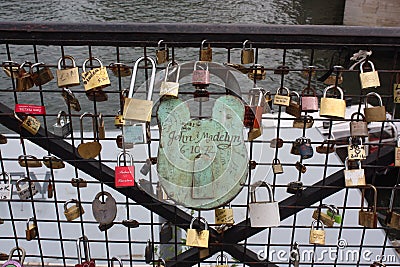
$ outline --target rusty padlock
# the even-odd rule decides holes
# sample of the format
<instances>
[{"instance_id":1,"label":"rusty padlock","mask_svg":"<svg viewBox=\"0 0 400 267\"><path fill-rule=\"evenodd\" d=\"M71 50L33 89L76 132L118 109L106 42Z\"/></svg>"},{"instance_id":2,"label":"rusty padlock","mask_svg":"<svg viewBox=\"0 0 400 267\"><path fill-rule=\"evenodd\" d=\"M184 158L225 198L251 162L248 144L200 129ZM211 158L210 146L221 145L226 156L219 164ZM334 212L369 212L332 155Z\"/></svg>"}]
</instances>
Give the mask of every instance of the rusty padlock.
<instances>
[{"instance_id":1,"label":"rusty padlock","mask_svg":"<svg viewBox=\"0 0 400 267\"><path fill-rule=\"evenodd\" d=\"M201 43L199 55L199 61L206 61L211 62L212 60L212 49L209 42L208 41L208 45L205 49L204 45L207 41L208 40L203 40Z\"/></svg>"},{"instance_id":2,"label":"rusty padlock","mask_svg":"<svg viewBox=\"0 0 400 267\"><path fill-rule=\"evenodd\" d=\"M241 52L241 64L249 64L254 63L254 50L252 47L252 45L249 40L245 40L243 43L243 46ZM249 47L247 48L246 49L246 44L249 44Z\"/></svg>"},{"instance_id":3,"label":"rusty padlock","mask_svg":"<svg viewBox=\"0 0 400 267\"><path fill-rule=\"evenodd\" d=\"M161 45L164 41L165 40L160 40L158 43L156 51L156 63L158 64L162 64L169 61L169 51L166 43L164 43L164 47L161 47Z\"/></svg>"},{"instance_id":4,"label":"rusty padlock","mask_svg":"<svg viewBox=\"0 0 400 267\"><path fill-rule=\"evenodd\" d=\"M33 135L36 135L38 131L40 128L40 122L33 116L26 115L22 115L22 120L15 112L14 114L15 118L21 123L21 126Z\"/></svg>"},{"instance_id":5,"label":"rusty padlock","mask_svg":"<svg viewBox=\"0 0 400 267\"><path fill-rule=\"evenodd\" d=\"M394 210L394 205L395 195L397 190L400 189L400 184L398 184L393 187L390 200L389 209L387 212L387 214L385 222L389 227L395 229L400 230L400 213L395 211Z\"/></svg>"},{"instance_id":6,"label":"rusty padlock","mask_svg":"<svg viewBox=\"0 0 400 267\"><path fill-rule=\"evenodd\" d=\"M377 213L376 209L377 205L377 192L376 187L370 184L368 184L362 187L361 210L359 212L359 225L370 228L377 228ZM373 189L374 193L373 202L373 206L369 208L366 210L364 210L364 203L365 189L366 189L369 188Z\"/></svg>"},{"instance_id":7,"label":"rusty padlock","mask_svg":"<svg viewBox=\"0 0 400 267\"><path fill-rule=\"evenodd\" d=\"M364 112L365 116L367 122L381 122L386 120L386 114L385 107L383 104L382 99L378 93L374 92L371 92L366 95L365 102ZM370 96L374 96L378 99L379 105L380 106L376 106L368 107L368 100Z\"/></svg>"},{"instance_id":8,"label":"rusty padlock","mask_svg":"<svg viewBox=\"0 0 400 267\"><path fill-rule=\"evenodd\" d=\"M289 106L286 107L286 113L295 117L298 118L301 116L300 97L300 96L297 92L293 91L290 94L290 99ZM295 97L297 98L297 101L292 98Z\"/></svg>"},{"instance_id":9,"label":"rusty padlock","mask_svg":"<svg viewBox=\"0 0 400 267\"><path fill-rule=\"evenodd\" d=\"M367 123L366 120L365 116L361 113L359 112L355 112L351 115L350 130L350 136L363 137L367 137L369 136ZM355 120L355 116L357 116L357 120ZM359 117L361 117L361 120L359 120Z\"/></svg>"},{"instance_id":10,"label":"rusty padlock","mask_svg":"<svg viewBox=\"0 0 400 267\"><path fill-rule=\"evenodd\" d=\"M40 86L45 84L49 82L54 79L54 77L49 67L47 66L42 62L38 63L35 63L30 66L30 73L34 83L36 86ZM35 72L34 68L38 69Z\"/></svg>"},{"instance_id":11,"label":"rusty padlock","mask_svg":"<svg viewBox=\"0 0 400 267\"><path fill-rule=\"evenodd\" d=\"M19 66L18 74L16 78L16 91L20 92L25 91L33 87L34 86L34 82L33 80L30 72L26 72L24 68L24 66L31 66L31 63L26 61L24 63Z\"/></svg>"}]
</instances>

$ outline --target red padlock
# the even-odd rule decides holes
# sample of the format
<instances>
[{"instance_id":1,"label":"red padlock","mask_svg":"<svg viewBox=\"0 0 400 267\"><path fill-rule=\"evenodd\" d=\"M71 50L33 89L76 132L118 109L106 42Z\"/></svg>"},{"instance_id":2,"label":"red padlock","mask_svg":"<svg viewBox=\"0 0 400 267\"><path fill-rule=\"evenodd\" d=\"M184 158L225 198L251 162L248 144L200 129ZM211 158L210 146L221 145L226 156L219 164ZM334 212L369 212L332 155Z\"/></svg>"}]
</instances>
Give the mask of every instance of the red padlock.
<instances>
[{"instance_id":1,"label":"red padlock","mask_svg":"<svg viewBox=\"0 0 400 267\"><path fill-rule=\"evenodd\" d=\"M264 96L265 92L263 88L252 88L249 93L250 95L249 105L246 105L245 107L244 126L250 128L260 128L261 126L262 116L264 108L266 102Z\"/></svg>"},{"instance_id":2,"label":"red padlock","mask_svg":"<svg viewBox=\"0 0 400 267\"><path fill-rule=\"evenodd\" d=\"M310 87L307 87L302 90L301 105L301 110L303 111L310 112L314 112L318 111L318 98L314 89ZM311 95L310 93L311 91Z\"/></svg>"},{"instance_id":3,"label":"red padlock","mask_svg":"<svg viewBox=\"0 0 400 267\"><path fill-rule=\"evenodd\" d=\"M95 260L91 259L90 252L89 242L86 236L82 236L77 240L77 244L78 258L79 263L74 266L76 267L95 267ZM83 260L82 256L81 247L81 242L82 242L84 246L84 251L85 257Z\"/></svg>"},{"instance_id":4,"label":"red padlock","mask_svg":"<svg viewBox=\"0 0 400 267\"><path fill-rule=\"evenodd\" d=\"M117 160L117 165L115 168L115 185L117 188L120 187L127 187L134 186L135 184L135 175L134 170L133 159L132 155L126 152L121 152L118 157ZM130 166L121 166L120 162L122 156L128 157L130 160Z\"/></svg>"}]
</instances>

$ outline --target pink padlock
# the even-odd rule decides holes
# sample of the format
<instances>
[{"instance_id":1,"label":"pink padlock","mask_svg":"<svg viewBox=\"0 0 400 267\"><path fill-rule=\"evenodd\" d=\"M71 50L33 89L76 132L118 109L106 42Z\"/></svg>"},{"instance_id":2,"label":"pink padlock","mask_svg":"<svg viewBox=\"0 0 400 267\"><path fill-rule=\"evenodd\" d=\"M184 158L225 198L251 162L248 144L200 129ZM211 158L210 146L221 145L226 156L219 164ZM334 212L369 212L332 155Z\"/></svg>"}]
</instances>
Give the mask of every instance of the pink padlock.
<instances>
[{"instance_id":1,"label":"pink padlock","mask_svg":"<svg viewBox=\"0 0 400 267\"><path fill-rule=\"evenodd\" d=\"M301 105L301 110L304 111L310 112L314 112L318 111L318 98L314 89L310 87L307 87L302 90ZM312 94L309 93L311 92Z\"/></svg>"},{"instance_id":2,"label":"pink padlock","mask_svg":"<svg viewBox=\"0 0 400 267\"><path fill-rule=\"evenodd\" d=\"M208 63L203 61L196 61L194 65L194 69L192 77L192 84L197 87L202 88L209 86L210 82L210 73L208 69ZM197 69L197 67L199 63L201 63L205 64L206 68L207 69L205 69L200 66L201 69Z\"/></svg>"}]
</instances>

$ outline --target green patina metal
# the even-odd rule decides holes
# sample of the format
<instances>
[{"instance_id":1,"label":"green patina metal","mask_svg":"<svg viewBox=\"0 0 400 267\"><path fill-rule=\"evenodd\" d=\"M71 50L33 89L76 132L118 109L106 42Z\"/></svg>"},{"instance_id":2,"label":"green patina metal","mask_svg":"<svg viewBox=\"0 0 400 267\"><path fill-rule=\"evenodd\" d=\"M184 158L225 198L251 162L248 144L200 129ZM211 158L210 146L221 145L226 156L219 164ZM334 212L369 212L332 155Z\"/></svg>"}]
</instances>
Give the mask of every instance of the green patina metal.
<instances>
[{"instance_id":1,"label":"green patina metal","mask_svg":"<svg viewBox=\"0 0 400 267\"><path fill-rule=\"evenodd\" d=\"M216 99L214 105L211 118L203 119L192 119L187 104L179 99L168 97L162 99L157 112L157 117L160 129L160 143L157 168L161 185L170 198L178 204L195 209L212 209L227 203L239 193L246 179L248 167L248 158L243 136L243 127L244 105L236 96L226 95Z\"/></svg>"}]
</instances>

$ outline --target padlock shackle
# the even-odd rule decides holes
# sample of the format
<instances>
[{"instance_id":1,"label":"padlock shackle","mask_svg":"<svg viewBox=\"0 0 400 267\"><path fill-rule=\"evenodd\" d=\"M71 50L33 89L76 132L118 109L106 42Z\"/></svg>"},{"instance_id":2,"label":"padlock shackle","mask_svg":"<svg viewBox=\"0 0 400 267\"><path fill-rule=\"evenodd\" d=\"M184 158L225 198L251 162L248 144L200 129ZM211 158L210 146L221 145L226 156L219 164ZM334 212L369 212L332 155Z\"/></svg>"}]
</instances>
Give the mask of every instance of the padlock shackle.
<instances>
[{"instance_id":1,"label":"padlock shackle","mask_svg":"<svg viewBox=\"0 0 400 267\"><path fill-rule=\"evenodd\" d=\"M381 97L378 93L374 92L369 92L371 93L366 94L365 99L365 108L367 108L368 104L368 99L370 96L374 96L378 99L379 103L379 106L383 106L382 98Z\"/></svg>"},{"instance_id":2,"label":"padlock shackle","mask_svg":"<svg viewBox=\"0 0 400 267\"><path fill-rule=\"evenodd\" d=\"M19 70L23 69L25 65L30 67L31 65L32 67L32 63L28 61L24 61L19 67Z\"/></svg>"},{"instance_id":3,"label":"padlock shackle","mask_svg":"<svg viewBox=\"0 0 400 267\"><path fill-rule=\"evenodd\" d=\"M316 92L314 88L310 87L307 87L305 88L301 91L302 97L307 96L311 96L308 94L311 90L312 93L312 96L315 97L316 97ZM305 95L305 92L307 92L307 95Z\"/></svg>"},{"instance_id":4,"label":"padlock shackle","mask_svg":"<svg viewBox=\"0 0 400 267\"><path fill-rule=\"evenodd\" d=\"M91 117L92 119L92 123L93 137L95 141L96 139L96 131L95 118L93 114L94 113L86 112L80 116L80 128L81 140L81 144L84 143L83 136L83 118L86 117Z\"/></svg>"},{"instance_id":5,"label":"padlock shackle","mask_svg":"<svg viewBox=\"0 0 400 267\"><path fill-rule=\"evenodd\" d=\"M286 90L287 93L286 96L289 96L291 92L290 91L287 87L281 86L283 87L278 88L276 92L277 96L278 94L280 95L284 95L280 92L282 92L282 90Z\"/></svg>"},{"instance_id":6,"label":"padlock shackle","mask_svg":"<svg viewBox=\"0 0 400 267\"><path fill-rule=\"evenodd\" d=\"M30 66L30 70L29 72L32 76L33 72L34 67L38 67L39 68L41 66L45 66L45 63L41 62L37 62L39 63L35 63Z\"/></svg>"},{"instance_id":7,"label":"padlock shackle","mask_svg":"<svg viewBox=\"0 0 400 267\"><path fill-rule=\"evenodd\" d=\"M111 267L114 267L114 261L117 261L119 265L119 267L123 267L123 264L121 258L117 257L113 256L115 257L112 257L110 263L111 263Z\"/></svg>"},{"instance_id":8,"label":"padlock shackle","mask_svg":"<svg viewBox=\"0 0 400 267\"><path fill-rule=\"evenodd\" d=\"M366 60L362 62L361 61L360 68L360 72L363 73L364 73L363 68L364 63L366 63L370 65L373 72L374 70L375 72L375 68L373 63L371 62L373 61Z\"/></svg>"},{"instance_id":9,"label":"padlock shackle","mask_svg":"<svg viewBox=\"0 0 400 267\"><path fill-rule=\"evenodd\" d=\"M327 91L331 89L336 89L340 94L340 99L344 100L342 99L344 99L344 95L343 91L339 86L331 85L327 87L326 87L323 92L323 98L326 98Z\"/></svg>"},{"instance_id":10,"label":"padlock shackle","mask_svg":"<svg viewBox=\"0 0 400 267\"><path fill-rule=\"evenodd\" d=\"M322 230L324 230L324 225L321 220L314 220L311 225L311 230L315 230L314 229L315 224L319 222L322 226Z\"/></svg>"},{"instance_id":11,"label":"padlock shackle","mask_svg":"<svg viewBox=\"0 0 400 267\"><path fill-rule=\"evenodd\" d=\"M1 175L1 176L5 177L3 176L8 177L8 184L11 184L12 182L11 175L8 175L10 174L6 172L2 172Z\"/></svg>"},{"instance_id":12,"label":"padlock shackle","mask_svg":"<svg viewBox=\"0 0 400 267\"><path fill-rule=\"evenodd\" d=\"M335 215L339 215L340 214L339 210L335 205L332 204L328 206L333 210L333 214Z\"/></svg>"},{"instance_id":13,"label":"padlock shackle","mask_svg":"<svg viewBox=\"0 0 400 267\"><path fill-rule=\"evenodd\" d=\"M19 191L21 190L20 185L20 183L25 182L29 184L30 187L31 181L32 180L27 177L22 177L24 178L19 178L21 179L17 180L16 185L17 190Z\"/></svg>"},{"instance_id":14,"label":"padlock shackle","mask_svg":"<svg viewBox=\"0 0 400 267\"><path fill-rule=\"evenodd\" d=\"M272 162L272 164L280 164L281 163L279 159L278 158L274 158Z\"/></svg>"},{"instance_id":15,"label":"padlock shackle","mask_svg":"<svg viewBox=\"0 0 400 267\"><path fill-rule=\"evenodd\" d=\"M205 64L206 68L205 70L208 71L208 61L195 61L194 66L194 70L197 70L197 65L201 63ZM205 69L201 66L199 67L203 70Z\"/></svg>"},{"instance_id":16,"label":"padlock shackle","mask_svg":"<svg viewBox=\"0 0 400 267\"><path fill-rule=\"evenodd\" d=\"M125 157L129 157L130 161L130 166L133 166L133 157L130 153L126 152L122 152L118 155L117 160L117 166L122 166L120 165L121 159L121 157L125 155Z\"/></svg>"},{"instance_id":17,"label":"padlock shackle","mask_svg":"<svg viewBox=\"0 0 400 267\"><path fill-rule=\"evenodd\" d=\"M105 191L101 191L97 193L95 197L95 199L100 200L101 195L102 196L106 196L108 199L109 197L112 198L112 196L109 192Z\"/></svg>"},{"instance_id":18,"label":"padlock shackle","mask_svg":"<svg viewBox=\"0 0 400 267\"><path fill-rule=\"evenodd\" d=\"M227 256L223 254L221 258L221 255L218 255L216 258L216 264L219 265L224 265L223 262L226 265L228 265L228 260ZM222 257L224 260L224 262L222 261Z\"/></svg>"},{"instance_id":19,"label":"padlock shackle","mask_svg":"<svg viewBox=\"0 0 400 267\"><path fill-rule=\"evenodd\" d=\"M347 156L344 162L345 168L345 170L349 170L348 165L349 160ZM362 169L361 161L359 160L356 161L358 164L359 169Z\"/></svg>"},{"instance_id":20,"label":"padlock shackle","mask_svg":"<svg viewBox=\"0 0 400 267\"><path fill-rule=\"evenodd\" d=\"M152 57L140 57L135 62L133 70L129 89L128 98L132 98L133 97L134 89L139 63L142 61L146 61L146 60L150 61L150 62L152 66L152 70L151 74L149 87L149 91L147 95L147 99L145 100L151 100L155 82L156 72L156 63Z\"/></svg>"},{"instance_id":21,"label":"padlock shackle","mask_svg":"<svg viewBox=\"0 0 400 267\"><path fill-rule=\"evenodd\" d=\"M364 186L360 186L362 189L361 207L361 211L363 211L364 207L364 203L365 189L370 188L372 188L374 191L374 201L373 210L374 214L376 214L377 202L377 190L375 186L370 184L368 184Z\"/></svg>"},{"instance_id":22,"label":"padlock shackle","mask_svg":"<svg viewBox=\"0 0 400 267\"><path fill-rule=\"evenodd\" d=\"M296 96L297 97L297 101L300 102L300 97L299 93L295 91L291 91L290 93L290 97L292 100L292 96Z\"/></svg>"},{"instance_id":23,"label":"padlock shackle","mask_svg":"<svg viewBox=\"0 0 400 267\"><path fill-rule=\"evenodd\" d=\"M64 203L64 210L65 212L68 208L68 204L72 203L76 203L74 204L79 207L80 205L79 201L76 199L71 199L69 200Z\"/></svg>"},{"instance_id":24,"label":"padlock shackle","mask_svg":"<svg viewBox=\"0 0 400 267\"><path fill-rule=\"evenodd\" d=\"M348 140L349 144L349 146L353 145L353 141L352 143L353 140L353 138L351 135ZM360 144L362 147L363 143L362 138L360 137L358 137L360 141Z\"/></svg>"},{"instance_id":25,"label":"padlock shackle","mask_svg":"<svg viewBox=\"0 0 400 267\"><path fill-rule=\"evenodd\" d=\"M103 66L103 65L100 59L96 57L90 57L92 58L87 58L83 63L82 68L83 72L86 72L86 66L87 62L91 61L92 60L96 60L99 64L100 65L99 68L102 68Z\"/></svg>"},{"instance_id":26,"label":"padlock shackle","mask_svg":"<svg viewBox=\"0 0 400 267\"><path fill-rule=\"evenodd\" d=\"M24 262L26 254L26 252L24 248L20 247L16 247L12 248L10 252L8 257L8 261L11 261L15 251L20 251L21 253L21 260L19 261L21 265L22 266Z\"/></svg>"},{"instance_id":27,"label":"padlock shackle","mask_svg":"<svg viewBox=\"0 0 400 267\"><path fill-rule=\"evenodd\" d=\"M67 117L67 115L65 111L59 111L58 116L57 114L57 119L56 121L57 125L61 125L61 116L63 116L64 124L66 124L68 122Z\"/></svg>"},{"instance_id":28,"label":"padlock shackle","mask_svg":"<svg viewBox=\"0 0 400 267\"><path fill-rule=\"evenodd\" d=\"M246 50L246 46L246 44L249 44L249 49L247 49L247 50L251 50L252 49L252 45L251 41L247 40L246 39L243 43L242 50Z\"/></svg>"},{"instance_id":29,"label":"padlock shackle","mask_svg":"<svg viewBox=\"0 0 400 267\"><path fill-rule=\"evenodd\" d=\"M167 44L166 44L163 39L162 39L158 41L157 46L157 50L159 50L160 52L161 48L161 43L163 43L164 42L164 49L167 50Z\"/></svg>"},{"instance_id":30,"label":"padlock shackle","mask_svg":"<svg viewBox=\"0 0 400 267\"><path fill-rule=\"evenodd\" d=\"M394 186L392 190L391 195L389 207L389 211L392 211L393 209L394 202L396 190L400 189L400 184L398 184Z\"/></svg>"},{"instance_id":31,"label":"padlock shackle","mask_svg":"<svg viewBox=\"0 0 400 267\"><path fill-rule=\"evenodd\" d=\"M357 121L359 121L358 117L361 117L362 119L362 121L366 122L366 118L365 118L364 114L363 114L360 112L354 112L351 116L351 121L355 121L354 118L357 114L358 115L357 117Z\"/></svg>"},{"instance_id":32,"label":"padlock shackle","mask_svg":"<svg viewBox=\"0 0 400 267\"><path fill-rule=\"evenodd\" d=\"M173 65L173 63L177 63L176 62L170 61L167 65L166 70L165 68L164 82L167 82L168 78L168 76L176 71L177 71L176 78L175 82L178 83L179 83L179 79L180 71L181 66L178 63L174 66L177 66L177 68L174 68L171 72L170 74L169 71L169 67Z\"/></svg>"},{"instance_id":33,"label":"padlock shackle","mask_svg":"<svg viewBox=\"0 0 400 267\"><path fill-rule=\"evenodd\" d=\"M3 61L2 64L3 65L9 64L8 65L10 66L3 66L3 68L10 67L18 67L21 65L16 62L11 60L5 60L7 61Z\"/></svg>"},{"instance_id":34,"label":"padlock shackle","mask_svg":"<svg viewBox=\"0 0 400 267\"><path fill-rule=\"evenodd\" d=\"M256 189L260 187L266 187L268 191L269 197L269 202L274 202L274 197L271 186L267 183L264 181L259 181L250 186L254 189L251 192L251 203L255 203L257 202L256 197Z\"/></svg>"},{"instance_id":35,"label":"padlock shackle","mask_svg":"<svg viewBox=\"0 0 400 267\"><path fill-rule=\"evenodd\" d=\"M203 222L205 226L205 230L208 230L208 224L205 218L203 217L195 217L193 218L192 218L189 228L192 229L193 229L193 223L197 220L201 221Z\"/></svg>"},{"instance_id":36,"label":"padlock shackle","mask_svg":"<svg viewBox=\"0 0 400 267\"><path fill-rule=\"evenodd\" d=\"M86 261L90 261L91 257L90 255L90 251L89 242L86 236L84 235L81 237L79 237L76 243L77 244L78 260L81 265L83 263L82 259L81 248L81 241L84 245L84 249L85 259Z\"/></svg>"},{"instance_id":37,"label":"padlock shackle","mask_svg":"<svg viewBox=\"0 0 400 267\"><path fill-rule=\"evenodd\" d=\"M205 39L201 42L200 49L203 50L204 50L204 45L207 41L207 39ZM210 46L210 43L208 43L208 46Z\"/></svg>"},{"instance_id":38,"label":"padlock shackle","mask_svg":"<svg viewBox=\"0 0 400 267\"><path fill-rule=\"evenodd\" d=\"M73 69L74 67L75 69L76 65L75 61L73 57L69 55L65 55L64 57L60 57L60 59L58 61L58 69L61 70L61 62L66 59L69 59L71 61Z\"/></svg>"}]
</instances>

